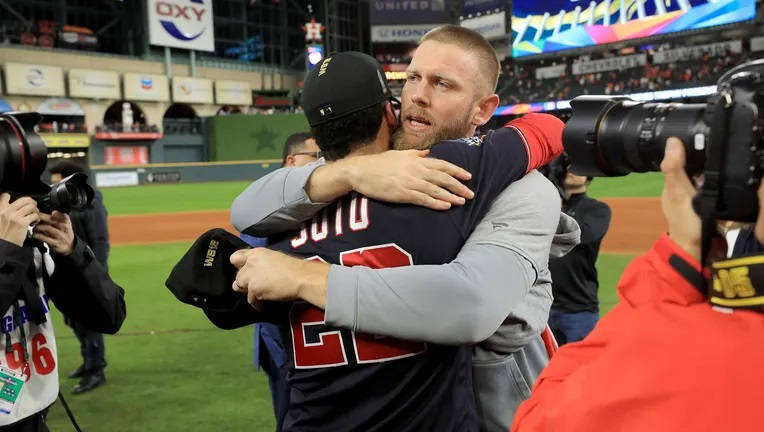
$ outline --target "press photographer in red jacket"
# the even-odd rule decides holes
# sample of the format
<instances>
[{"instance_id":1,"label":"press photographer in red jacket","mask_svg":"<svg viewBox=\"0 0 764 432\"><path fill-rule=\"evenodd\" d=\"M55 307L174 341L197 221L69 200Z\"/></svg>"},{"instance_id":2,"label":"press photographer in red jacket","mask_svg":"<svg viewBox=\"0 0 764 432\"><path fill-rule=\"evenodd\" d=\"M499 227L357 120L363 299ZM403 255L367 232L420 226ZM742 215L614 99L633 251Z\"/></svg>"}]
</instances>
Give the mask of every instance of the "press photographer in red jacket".
<instances>
[{"instance_id":1,"label":"press photographer in red jacket","mask_svg":"<svg viewBox=\"0 0 764 432\"><path fill-rule=\"evenodd\" d=\"M661 204L669 231L660 238L646 255L636 258L625 271L618 286L619 302L583 341L561 347L539 378L529 399L521 405L514 419L512 431L685 431L759 431L764 423L764 412L761 408L762 386L764 382L764 347L760 342L764 333L761 288L763 255L726 261L727 269L714 262L715 277L701 270L701 220L693 209L692 201L697 192L684 171L686 150L678 139L670 138L661 167L665 180ZM753 231L759 242L764 240L764 185L758 188L759 207L758 220ZM734 301L724 301L719 293L727 290L746 291ZM740 307L743 303L757 310L747 310ZM727 245L719 245L723 255Z\"/></svg>"}]
</instances>

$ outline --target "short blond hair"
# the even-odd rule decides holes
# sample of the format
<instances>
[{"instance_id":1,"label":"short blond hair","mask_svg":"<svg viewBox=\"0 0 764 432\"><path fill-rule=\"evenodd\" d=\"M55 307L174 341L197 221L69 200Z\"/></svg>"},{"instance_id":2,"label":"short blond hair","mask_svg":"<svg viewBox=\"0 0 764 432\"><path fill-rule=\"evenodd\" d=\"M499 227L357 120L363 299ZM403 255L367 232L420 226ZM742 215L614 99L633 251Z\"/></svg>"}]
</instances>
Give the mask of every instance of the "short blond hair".
<instances>
[{"instance_id":1,"label":"short blond hair","mask_svg":"<svg viewBox=\"0 0 764 432\"><path fill-rule=\"evenodd\" d=\"M476 56L481 74L485 77L489 87L489 93L495 93L498 83L498 78L500 71L500 63L496 54L490 43L480 34L470 29L464 27L453 25L444 25L433 29L424 35L419 41L419 45L427 41L431 41L458 46L462 49Z\"/></svg>"}]
</instances>

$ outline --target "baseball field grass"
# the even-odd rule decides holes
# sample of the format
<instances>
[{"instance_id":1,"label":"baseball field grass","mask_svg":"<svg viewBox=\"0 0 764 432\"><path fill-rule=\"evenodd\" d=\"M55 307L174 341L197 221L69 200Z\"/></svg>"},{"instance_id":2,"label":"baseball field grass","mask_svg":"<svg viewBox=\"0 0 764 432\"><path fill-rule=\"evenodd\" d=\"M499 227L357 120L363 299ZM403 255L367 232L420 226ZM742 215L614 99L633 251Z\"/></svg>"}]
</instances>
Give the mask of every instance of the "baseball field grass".
<instances>
[{"instance_id":1,"label":"baseball field grass","mask_svg":"<svg viewBox=\"0 0 764 432\"><path fill-rule=\"evenodd\" d=\"M198 183L142 186L103 189L104 200L107 204L110 215L119 215L228 209L235 197L245 189L249 182L213 182L209 183ZM646 173L644 174L631 174L625 177L597 178L591 184L589 194L594 197L659 197L663 182L661 173Z\"/></svg>"},{"instance_id":2,"label":"baseball field grass","mask_svg":"<svg viewBox=\"0 0 764 432\"><path fill-rule=\"evenodd\" d=\"M154 213L162 213L229 209L234 198L251 183L234 181L229 182L192 183L182 184L161 184L142 186L101 189L110 215L124 215Z\"/></svg>"},{"instance_id":3,"label":"baseball field grass","mask_svg":"<svg viewBox=\"0 0 764 432\"><path fill-rule=\"evenodd\" d=\"M231 331L216 330L197 309L178 302L163 285L171 268L190 245L185 243L138 246L117 246L112 248L109 273L125 289L128 315L118 336L106 336L107 368L107 385L84 395L71 395L71 390L77 381L66 378L66 374L80 364L79 344L70 329L63 324L60 313L54 312L59 355L59 372L62 390L83 431L269 431L275 428L267 382L264 374L255 370L252 364L252 327ZM48 420L52 430L57 432L74 430L60 404L56 402Z\"/></svg>"},{"instance_id":4,"label":"baseball field grass","mask_svg":"<svg viewBox=\"0 0 764 432\"><path fill-rule=\"evenodd\" d=\"M113 246L109 262L111 276L125 289L128 315L119 335L106 337L107 355L107 385L87 394L74 396L70 393L77 380L66 379L66 374L78 366L81 360L78 342L57 311L54 315L59 353L59 372L62 390L84 431L271 431L275 427L266 376L252 367L252 328L222 332L213 327L198 309L179 303L163 284L172 267L187 249L190 243L169 243L164 244ZM234 197L246 187L246 182L226 182L103 189L104 200L112 216L117 215L227 209ZM624 184L624 179L596 179L591 194L598 196L656 196L660 191L660 176L648 175ZM600 286L601 314L605 313L618 301L614 286L632 256L601 254L598 263ZM49 422L52 431L74 431L60 404L56 403L50 413Z\"/></svg>"},{"instance_id":5,"label":"baseball field grass","mask_svg":"<svg viewBox=\"0 0 764 432\"><path fill-rule=\"evenodd\" d=\"M595 178L592 182L588 190L588 194L596 198L627 197L656 197L660 196L663 185L663 175L659 172L651 172L649 173L633 173L622 177L600 178Z\"/></svg>"}]
</instances>

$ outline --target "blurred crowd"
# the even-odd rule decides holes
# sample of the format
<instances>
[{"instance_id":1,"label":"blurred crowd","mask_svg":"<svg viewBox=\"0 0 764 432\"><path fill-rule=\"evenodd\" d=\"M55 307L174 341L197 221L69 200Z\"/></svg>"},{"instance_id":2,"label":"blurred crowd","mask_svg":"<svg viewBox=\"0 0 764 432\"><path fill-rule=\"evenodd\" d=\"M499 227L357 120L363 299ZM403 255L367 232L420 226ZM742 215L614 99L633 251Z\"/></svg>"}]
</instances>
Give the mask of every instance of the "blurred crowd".
<instances>
[{"instance_id":1,"label":"blurred crowd","mask_svg":"<svg viewBox=\"0 0 764 432\"><path fill-rule=\"evenodd\" d=\"M96 133L105 132L111 132L122 133L126 132L131 133L155 133L159 132L159 128L156 124L148 125L143 123L139 123L135 122L126 131L122 123L106 123L96 126Z\"/></svg>"},{"instance_id":2,"label":"blurred crowd","mask_svg":"<svg viewBox=\"0 0 764 432\"><path fill-rule=\"evenodd\" d=\"M536 79L535 69L519 64L504 64L498 88L502 105L560 100L567 100L579 95L594 94L612 95L667 90L715 84L718 78L731 67L752 57L749 52L738 53L728 52L723 55L714 56L704 53L699 57L671 63L651 64L648 57L648 63L643 66L622 70L576 75L571 73L569 63L564 74L556 79Z\"/></svg>"},{"instance_id":3,"label":"blurred crowd","mask_svg":"<svg viewBox=\"0 0 764 432\"><path fill-rule=\"evenodd\" d=\"M35 127L35 131L38 133L87 133L87 127L83 121L78 122L76 121L67 122L51 121L46 121L44 120Z\"/></svg>"}]
</instances>

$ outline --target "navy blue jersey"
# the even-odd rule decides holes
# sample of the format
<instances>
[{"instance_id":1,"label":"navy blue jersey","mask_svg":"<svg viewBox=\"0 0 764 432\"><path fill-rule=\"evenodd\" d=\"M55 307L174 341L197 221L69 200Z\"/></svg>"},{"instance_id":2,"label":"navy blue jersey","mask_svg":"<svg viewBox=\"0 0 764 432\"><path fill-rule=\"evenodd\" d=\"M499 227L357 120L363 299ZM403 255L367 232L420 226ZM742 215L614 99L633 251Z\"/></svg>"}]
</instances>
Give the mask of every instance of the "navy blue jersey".
<instances>
[{"instance_id":1,"label":"navy blue jersey","mask_svg":"<svg viewBox=\"0 0 764 432\"><path fill-rule=\"evenodd\" d=\"M299 300L291 304L288 311L288 326L282 321L282 331L290 356L290 407L284 425L284 431L472 431L478 428L471 378L471 352L469 347L448 347L358 333L344 329L330 328L325 325L323 311ZM435 211L419 207L384 203L355 194L348 195L326 208L300 230L269 239L269 248L308 259L349 266L362 265L374 268L447 263L453 260L478 221L482 218L497 195L513 181L522 177L529 169L528 145L516 129L504 128L480 137L439 143L432 149L431 156L451 162L470 171L474 177L467 184L475 193L475 198L448 211Z\"/></svg>"}]
</instances>

